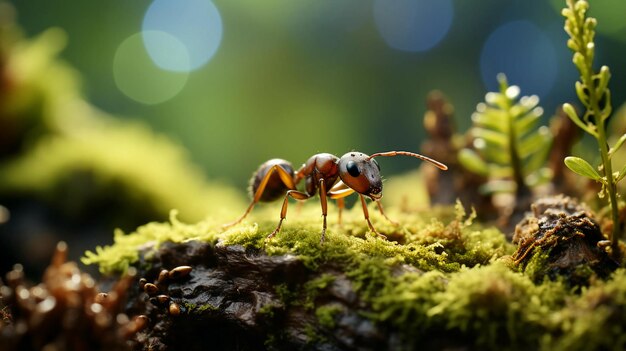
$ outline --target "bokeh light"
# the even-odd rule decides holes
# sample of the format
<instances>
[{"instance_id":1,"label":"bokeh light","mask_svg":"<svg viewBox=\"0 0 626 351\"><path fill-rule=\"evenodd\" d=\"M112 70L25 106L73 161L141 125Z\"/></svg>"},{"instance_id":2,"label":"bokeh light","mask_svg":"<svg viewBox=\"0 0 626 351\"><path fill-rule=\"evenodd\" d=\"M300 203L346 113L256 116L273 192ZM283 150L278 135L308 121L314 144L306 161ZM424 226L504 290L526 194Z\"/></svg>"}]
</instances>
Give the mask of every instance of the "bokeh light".
<instances>
[{"instance_id":1,"label":"bokeh light","mask_svg":"<svg viewBox=\"0 0 626 351\"><path fill-rule=\"evenodd\" d=\"M160 41L156 37L144 34L143 40L149 55L159 67L168 70L182 72L198 69L207 63L216 52L221 42L222 36L222 21L219 11L210 0L187 0L183 1L161 0L156 0L148 7L143 20L142 29L144 33L155 31L165 32L176 38L185 46L188 57L187 61L180 59L186 54L177 52L180 48L170 47L168 43Z\"/></svg>"},{"instance_id":2,"label":"bokeh light","mask_svg":"<svg viewBox=\"0 0 626 351\"><path fill-rule=\"evenodd\" d=\"M169 100L180 92L186 84L189 72L176 72L166 71L156 66L149 56L143 44L143 38L148 38L152 41L162 42L164 46L176 49L176 60L182 62L189 62L189 58L186 54L186 47L174 37L166 33L157 31L148 31L141 33L137 33L129 37L121 43L115 54L113 62L113 73L115 82L120 91L133 100L146 104L156 104Z\"/></svg>"},{"instance_id":3,"label":"bokeh light","mask_svg":"<svg viewBox=\"0 0 626 351\"><path fill-rule=\"evenodd\" d=\"M381 35L388 45L399 50L414 52L420 52L429 50L439 43L445 36L451 26L453 15L453 5L451 0L376 0L374 4L374 17L376 25Z\"/></svg>"},{"instance_id":4,"label":"bokeh light","mask_svg":"<svg viewBox=\"0 0 626 351\"><path fill-rule=\"evenodd\" d=\"M544 97L549 93L554 85L558 71L556 55L554 45L545 33L530 21L512 21L501 26L491 33L484 45L481 54L480 65L483 82L490 91L498 90L498 86L496 77L497 73L504 73L511 84L519 85L524 94L534 94Z\"/></svg>"}]
</instances>

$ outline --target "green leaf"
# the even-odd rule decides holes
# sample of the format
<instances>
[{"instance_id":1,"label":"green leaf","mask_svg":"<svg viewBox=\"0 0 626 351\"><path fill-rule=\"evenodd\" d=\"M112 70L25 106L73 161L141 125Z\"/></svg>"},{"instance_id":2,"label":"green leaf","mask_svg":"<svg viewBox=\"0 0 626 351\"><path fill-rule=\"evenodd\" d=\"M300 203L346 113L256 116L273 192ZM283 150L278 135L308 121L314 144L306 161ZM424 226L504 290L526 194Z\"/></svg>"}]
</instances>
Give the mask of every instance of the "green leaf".
<instances>
[{"instance_id":1,"label":"green leaf","mask_svg":"<svg viewBox=\"0 0 626 351\"><path fill-rule=\"evenodd\" d=\"M534 153L526 157L524 161L524 168L525 174L530 174L538 170L544 166L549 156L550 152L550 146L553 142L553 138L551 133L547 127L543 126L540 130L539 134L544 138L540 143L542 144L542 148L538 150Z\"/></svg>"},{"instance_id":2,"label":"green leaf","mask_svg":"<svg viewBox=\"0 0 626 351\"><path fill-rule=\"evenodd\" d=\"M492 108L486 108L485 112L481 113L477 112L472 115L472 122L477 126L498 131L504 133L507 131L507 123L506 114L500 110L496 110Z\"/></svg>"},{"instance_id":3,"label":"green leaf","mask_svg":"<svg viewBox=\"0 0 626 351\"><path fill-rule=\"evenodd\" d=\"M503 165L510 168L511 162L511 156L508 151L503 151L501 147L496 148L488 146L480 151L482 156L487 160L488 160L490 164L495 165ZM489 171L492 172L492 170Z\"/></svg>"},{"instance_id":4,"label":"green leaf","mask_svg":"<svg viewBox=\"0 0 626 351\"><path fill-rule=\"evenodd\" d=\"M602 178L596 170L586 161L581 158L577 157L569 156L571 157L566 157L564 161L566 166L575 173L600 182L603 182Z\"/></svg>"},{"instance_id":5,"label":"green leaf","mask_svg":"<svg viewBox=\"0 0 626 351\"><path fill-rule=\"evenodd\" d=\"M575 88L577 95L579 99L584 105L588 107L589 105L589 98L588 94L590 93L585 85L579 81L578 80L575 84Z\"/></svg>"},{"instance_id":6,"label":"green leaf","mask_svg":"<svg viewBox=\"0 0 626 351\"><path fill-rule=\"evenodd\" d=\"M535 108L525 115L515 120L514 125L515 123L516 133L519 136L521 136L532 130L539 120L542 114L537 112L541 112L541 110L536 111L535 112Z\"/></svg>"},{"instance_id":7,"label":"green leaf","mask_svg":"<svg viewBox=\"0 0 626 351\"><path fill-rule=\"evenodd\" d=\"M596 138L597 138L597 134L595 130L592 129L580 119L572 105L568 103L564 103L562 107L564 111L573 122L582 129Z\"/></svg>"},{"instance_id":8,"label":"green leaf","mask_svg":"<svg viewBox=\"0 0 626 351\"><path fill-rule=\"evenodd\" d=\"M599 98L601 98L608 86L608 85L611 75L609 68L606 66L602 66L599 73L596 75L594 75L594 78L598 78L598 82L596 88L596 94L597 94Z\"/></svg>"},{"instance_id":9,"label":"green leaf","mask_svg":"<svg viewBox=\"0 0 626 351\"><path fill-rule=\"evenodd\" d=\"M513 177L513 171L512 167L509 166L511 165L502 166L491 164L489 168L489 176L492 178L509 178Z\"/></svg>"},{"instance_id":10,"label":"green leaf","mask_svg":"<svg viewBox=\"0 0 626 351\"><path fill-rule=\"evenodd\" d=\"M491 130L480 128L475 128L471 131L475 138L479 138L484 139L486 143L494 144L501 147L506 147L508 144L508 139L506 135L502 133Z\"/></svg>"},{"instance_id":11,"label":"green leaf","mask_svg":"<svg viewBox=\"0 0 626 351\"><path fill-rule=\"evenodd\" d=\"M529 135L520 142L518 144L518 152L521 158L526 158L530 156L547 147L551 139L551 135L547 127L542 127L537 132Z\"/></svg>"},{"instance_id":12,"label":"green leaf","mask_svg":"<svg viewBox=\"0 0 626 351\"><path fill-rule=\"evenodd\" d=\"M458 155L458 159L461 165L471 172L481 175L486 176L489 172L488 167L484 160L480 158L480 157L477 153L470 149L462 149Z\"/></svg>"}]
</instances>

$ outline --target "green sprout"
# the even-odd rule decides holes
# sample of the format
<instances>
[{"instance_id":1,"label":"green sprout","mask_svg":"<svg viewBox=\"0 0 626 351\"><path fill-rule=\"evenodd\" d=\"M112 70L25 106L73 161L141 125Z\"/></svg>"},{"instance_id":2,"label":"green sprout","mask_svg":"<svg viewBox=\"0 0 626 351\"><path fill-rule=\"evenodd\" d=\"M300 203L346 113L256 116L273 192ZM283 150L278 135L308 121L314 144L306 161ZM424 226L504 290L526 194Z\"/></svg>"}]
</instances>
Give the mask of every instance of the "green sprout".
<instances>
[{"instance_id":1,"label":"green sprout","mask_svg":"<svg viewBox=\"0 0 626 351\"><path fill-rule=\"evenodd\" d=\"M593 64L595 49L594 39L597 22L595 18L585 16L590 4L584 0L567 0L567 7L563 9L562 14L566 19L564 28L570 37L567 42L567 46L574 52L573 61L580 74L580 81L575 82L576 92L585 109L584 113L581 118L572 105L567 103L563 104L563 109L572 121L579 127L594 137L598 143L602 163L597 169L581 158L571 156L565 158L565 164L572 171L602 184L602 188L599 193L600 198L608 197L613 225L612 232L610 237L612 248L617 250L617 241L620 234L620 227L616 185L626 174L626 166L614 174L611 161L613 154L623 145L626 138L626 134L622 135L610 149L607 143L606 123L612 111L610 90L608 88L610 73L608 66L602 66L597 74L593 69Z\"/></svg>"},{"instance_id":2,"label":"green sprout","mask_svg":"<svg viewBox=\"0 0 626 351\"><path fill-rule=\"evenodd\" d=\"M489 193L502 192L515 193L517 199L530 195L530 188L550 179L550 172L544 165L552 138L551 132L545 126L537 127L544 110L538 106L539 99L536 95L519 97L521 89L516 85L509 86L505 74L499 74L497 78L499 82L500 91L487 93L485 97L485 103L479 103L472 117L473 124L472 133L474 137L474 147L476 151L469 149L463 149L459 154L459 160L464 167L470 171L492 178L480 190Z\"/></svg>"}]
</instances>

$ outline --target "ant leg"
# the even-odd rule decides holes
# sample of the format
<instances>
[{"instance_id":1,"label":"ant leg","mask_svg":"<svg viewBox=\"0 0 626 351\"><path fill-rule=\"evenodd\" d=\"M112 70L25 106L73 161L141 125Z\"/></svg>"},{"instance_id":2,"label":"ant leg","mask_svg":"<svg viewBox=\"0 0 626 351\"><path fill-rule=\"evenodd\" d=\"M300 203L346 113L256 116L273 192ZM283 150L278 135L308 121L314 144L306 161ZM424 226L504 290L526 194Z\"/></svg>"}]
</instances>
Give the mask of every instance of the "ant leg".
<instances>
[{"instance_id":1,"label":"ant leg","mask_svg":"<svg viewBox=\"0 0 626 351\"><path fill-rule=\"evenodd\" d=\"M399 224L399 223L390 219L384 212L382 204L380 201L375 201L381 214L391 223L395 226L398 226Z\"/></svg>"},{"instance_id":2,"label":"ant leg","mask_svg":"<svg viewBox=\"0 0 626 351\"><path fill-rule=\"evenodd\" d=\"M359 195L361 202L364 215L370 229L372 231L378 235L381 238L386 240L387 238L386 236L378 232L373 226L369 218L369 214L365 200L364 196L360 194Z\"/></svg>"},{"instance_id":3,"label":"ant leg","mask_svg":"<svg viewBox=\"0 0 626 351\"><path fill-rule=\"evenodd\" d=\"M323 244L327 227L327 195L325 182L323 178L319 180L319 186L320 200L322 209L323 223L322 235L321 236L320 244Z\"/></svg>"},{"instance_id":4,"label":"ant leg","mask_svg":"<svg viewBox=\"0 0 626 351\"><path fill-rule=\"evenodd\" d=\"M289 197L291 197L297 200L305 200L310 198L311 196L305 193L295 190L289 190L285 196L281 210L281 217L277 227L274 231L267 236L266 241L272 238L280 231L283 221L286 217L288 205L288 201Z\"/></svg>"},{"instance_id":5,"label":"ant leg","mask_svg":"<svg viewBox=\"0 0 626 351\"><path fill-rule=\"evenodd\" d=\"M230 223L225 224L221 227L228 228L240 223L249 214L261 197L267 185L272 174L276 171L279 175L283 183L290 189L296 189L295 183L288 172L278 165L274 165L273 167L269 169L267 173L263 178L260 183L258 188L253 197L252 201L246 210L243 215L236 220Z\"/></svg>"},{"instance_id":6,"label":"ant leg","mask_svg":"<svg viewBox=\"0 0 626 351\"><path fill-rule=\"evenodd\" d=\"M336 200L338 208L338 223L340 227L342 224L342 212L345 207L345 203L344 198L338 198Z\"/></svg>"}]
</instances>

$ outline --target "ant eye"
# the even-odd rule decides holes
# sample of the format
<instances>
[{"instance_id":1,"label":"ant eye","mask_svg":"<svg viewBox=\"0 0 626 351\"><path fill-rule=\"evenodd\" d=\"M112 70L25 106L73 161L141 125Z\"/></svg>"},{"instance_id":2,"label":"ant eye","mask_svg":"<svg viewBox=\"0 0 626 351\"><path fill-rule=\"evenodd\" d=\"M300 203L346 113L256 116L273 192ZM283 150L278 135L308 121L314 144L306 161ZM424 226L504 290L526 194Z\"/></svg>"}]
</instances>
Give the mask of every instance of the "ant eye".
<instances>
[{"instance_id":1,"label":"ant eye","mask_svg":"<svg viewBox=\"0 0 626 351\"><path fill-rule=\"evenodd\" d=\"M360 171L355 161L349 161L346 166L346 168L349 174L354 177L358 177L360 175Z\"/></svg>"},{"instance_id":2,"label":"ant eye","mask_svg":"<svg viewBox=\"0 0 626 351\"><path fill-rule=\"evenodd\" d=\"M375 159L372 159L372 162L375 164L379 171L380 171L380 167L378 163Z\"/></svg>"}]
</instances>

